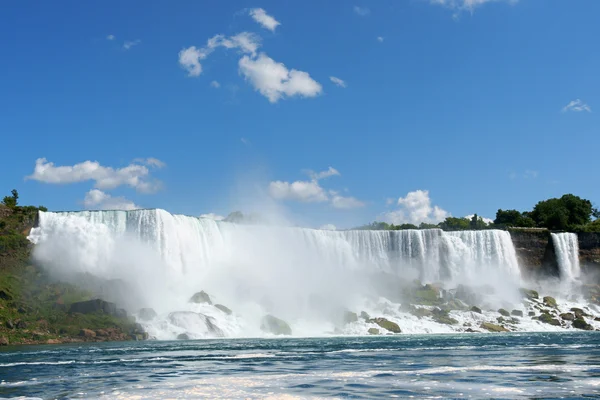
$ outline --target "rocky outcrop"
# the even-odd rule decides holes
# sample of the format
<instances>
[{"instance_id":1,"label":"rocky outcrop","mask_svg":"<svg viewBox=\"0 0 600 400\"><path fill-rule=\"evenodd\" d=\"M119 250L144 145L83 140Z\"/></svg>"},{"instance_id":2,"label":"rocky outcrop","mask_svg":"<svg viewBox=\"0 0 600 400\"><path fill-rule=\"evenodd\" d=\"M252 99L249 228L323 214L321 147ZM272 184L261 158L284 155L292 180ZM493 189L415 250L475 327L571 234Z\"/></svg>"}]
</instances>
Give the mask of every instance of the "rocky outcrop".
<instances>
[{"instance_id":1,"label":"rocky outcrop","mask_svg":"<svg viewBox=\"0 0 600 400\"><path fill-rule=\"evenodd\" d=\"M481 328L491 332L509 332L509 330L502 326L487 322L482 322L480 326Z\"/></svg>"},{"instance_id":2,"label":"rocky outcrop","mask_svg":"<svg viewBox=\"0 0 600 400\"><path fill-rule=\"evenodd\" d=\"M600 233L596 232L592 233L579 233L578 236L580 259L584 271L589 272L600 272Z\"/></svg>"},{"instance_id":3,"label":"rocky outcrop","mask_svg":"<svg viewBox=\"0 0 600 400\"><path fill-rule=\"evenodd\" d=\"M189 302L199 304L204 304L204 303L212 305L212 302L209 295L206 292L203 291L195 293L190 299Z\"/></svg>"},{"instance_id":4,"label":"rocky outcrop","mask_svg":"<svg viewBox=\"0 0 600 400\"><path fill-rule=\"evenodd\" d=\"M101 312L106 314L113 315L117 315L117 308L115 304L99 299L96 299L87 301L76 302L71 305L69 312L74 313L78 313L85 314Z\"/></svg>"},{"instance_id":5,"label":"rocky outcrop","mask_svg":"<svg viewBox=\"0 0 600 400\"><path fill-rule=\"evenodd\" d=\"M368 331L369 334L372 335L379 335L380 333L379 329L375 328L369 328Z\"/></svg>"},{"instance_id":6,"label":"rocky outcrop","mask_svg":"<svg viewBox=\"0 0 600 400\"><path fill-rule=\"evenodd\" d=\"M170 323L181 328L192 331L201 327L205 327L206 331L204 332L211 336L216 337L224 337L223 331L218 327L214 318L198 313L187 311L177 311L169 314L168 318Z\"/></svg>"},{"instance_id":7,"label":"rocky outcrop","mask_svg":"<svg viewBox=\"0 0 600 400\"><path fill-rule=\"evenodd\" d=\"M375 318L370 320L369 322L374 323L378 325L382 328L394 333L401 333L401 330L399 326L395 323L386 319L387 318L383 318L379 317L381 318Z\"/></svg>"},{"instance_id":8,"label":"rocky outcrop","mask_svg":"<svg viewBox=\"0 0 600 400\"><path fill-rule=\"evenodd\" d=\"M349 311L345 311L343 316L343 320L344 324L346 324L353 323L358 321L358 315L354 312Z\"/></svg>"},{"instance_id":9,"label":"rocky outcrop","mask_svg":"<svg viewBox=\"0 0 600 400\"><path fill-rule=\"evenodd\" d=\"M508 230L515 248L522 274L526 277L551 276L559 276L559 271L554 248L551 238L550 231L543 229L534 229L528 228L526 229L512 228Z\"/></svg>"},{"instance_id":10,"label":"rocky outcrop","mask_svg":"<svg viewBox=\"0 0 600 400\"><path fill-rule=\"evenodd\" d=\"M138 314L140 320L144 321L148 321L152 320L156 318L157 314L154 309L150 308L141 308Z\"/></svg>"},{"instance_id":11,"label":"rocky outcrop","mask_svg":"<svg viewBox=\"0 0 600 400\"><path fill-rule=\"evenodd\" d=\"M270 333L277 335L291 335L292 331L288 323L282 320L271 315L267 315L262 319L261 326L261 330Z\"/></svg>"},{"instance_id":12,"label":"rocky outcrop","mask_svg":"<svg viewBox=\"0 0 600 400\"><path fill-rule=\"evenodd\" d=\"M215 307L227 315L231 315L232 314L232 310L225 306L221 304L216 304Z\"/></svg>"}]
</instances>

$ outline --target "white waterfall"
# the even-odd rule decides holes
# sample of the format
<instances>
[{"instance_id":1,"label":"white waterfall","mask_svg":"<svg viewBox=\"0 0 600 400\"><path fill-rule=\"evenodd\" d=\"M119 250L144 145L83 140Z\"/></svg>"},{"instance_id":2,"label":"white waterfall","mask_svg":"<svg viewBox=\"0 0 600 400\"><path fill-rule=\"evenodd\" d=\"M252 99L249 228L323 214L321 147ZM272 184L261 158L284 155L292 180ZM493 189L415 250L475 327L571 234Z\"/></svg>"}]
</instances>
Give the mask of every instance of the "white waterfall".
<instances>
[{"instance_id":1,"label":"white waterfall","mask_svg":"<svg viewBox=\"0 0 600 400\"><path fill-rule=\"evenodd\" d=\"M551 234L556 255L561 279L565 281L571 281L579 277L580 273L579 248L578 241L578 237L576 233L553 233Z\"/></svg>"}]
</instances>

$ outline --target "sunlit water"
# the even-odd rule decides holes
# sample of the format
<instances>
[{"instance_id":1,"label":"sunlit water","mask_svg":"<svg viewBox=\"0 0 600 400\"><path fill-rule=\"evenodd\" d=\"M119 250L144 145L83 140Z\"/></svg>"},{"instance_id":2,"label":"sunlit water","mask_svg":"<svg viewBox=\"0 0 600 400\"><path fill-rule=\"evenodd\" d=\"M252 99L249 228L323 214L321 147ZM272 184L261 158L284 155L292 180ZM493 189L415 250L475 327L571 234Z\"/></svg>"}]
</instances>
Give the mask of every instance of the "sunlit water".
<instances>
[{"instance_id":1,"label":"sunlit water","mask_svg":"<svg viewBox=\"0 0 600 400\"><path fill-rule=\"evenodd\" d=\"M158 341L9 348L0 350L0 397L9 398L22 396L47 399L68 398L146 399L181 398L406 398L411 396L425 398L575 398L600 396L600 333L548 333L431 335L409 335L366 337L207 340L183 342L162 342Z\"/></svg>"}]
</instances>

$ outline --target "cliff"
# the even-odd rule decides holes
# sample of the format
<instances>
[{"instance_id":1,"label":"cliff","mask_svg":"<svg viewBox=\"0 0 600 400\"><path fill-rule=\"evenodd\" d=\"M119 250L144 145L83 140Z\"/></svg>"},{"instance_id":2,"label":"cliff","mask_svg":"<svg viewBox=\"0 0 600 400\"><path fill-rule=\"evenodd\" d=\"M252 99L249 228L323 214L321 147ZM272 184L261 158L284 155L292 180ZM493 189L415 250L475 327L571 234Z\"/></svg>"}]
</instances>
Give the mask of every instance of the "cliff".
<instances>
[{"instance_id":1,"label":"cliff","mask_svg":"<svg viewBox=\"0 0 600 400\"><path fill-rule=\"evenodd\" d=\"M590 272L596 272L600 274L600 233L597 232L578 233L579 245L580 261L585 271Z\"/></svg>"},{"instance_id":2,"label":"cliff","mask_svg":"<svg viewBox=\"0 0 600 400\"><path fill-rule=\"evenodd\" d=\"M551 238L550 231L543 229L515 229L509 230L517 255L522 274L527 277L552 276L559 276L559 271L555 251Z\"/></svg>"}]
</instances>

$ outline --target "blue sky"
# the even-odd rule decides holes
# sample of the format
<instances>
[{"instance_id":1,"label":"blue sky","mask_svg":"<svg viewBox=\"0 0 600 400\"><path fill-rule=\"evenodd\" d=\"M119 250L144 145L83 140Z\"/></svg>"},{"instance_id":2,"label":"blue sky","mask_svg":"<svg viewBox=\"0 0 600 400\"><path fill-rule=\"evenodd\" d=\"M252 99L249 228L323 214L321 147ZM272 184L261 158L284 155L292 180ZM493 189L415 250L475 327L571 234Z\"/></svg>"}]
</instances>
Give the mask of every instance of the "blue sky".
<instances>
[{"instance_id":1,"label":"blue sky","mask_svg":"<svg viewBox=\"0 0 600 400\"><path fill-rule=\"evenodd\" d=\"M0 89L2 164L0 179L6 192L18 188L23 204L42 204L53 210L110 208L159 207L174 213L224 215L236 209L277 211L293 222L311 227L329 223L344 228L372 221L413 222L475 213L493 218L498 208L529 209L539 200L572 192L600 204L598 169L600 88L599 1L521 0L303 1L277 1L255 2L192 1L6 2L0 15L2 59Z\"/></svg>"}]
</instances>

